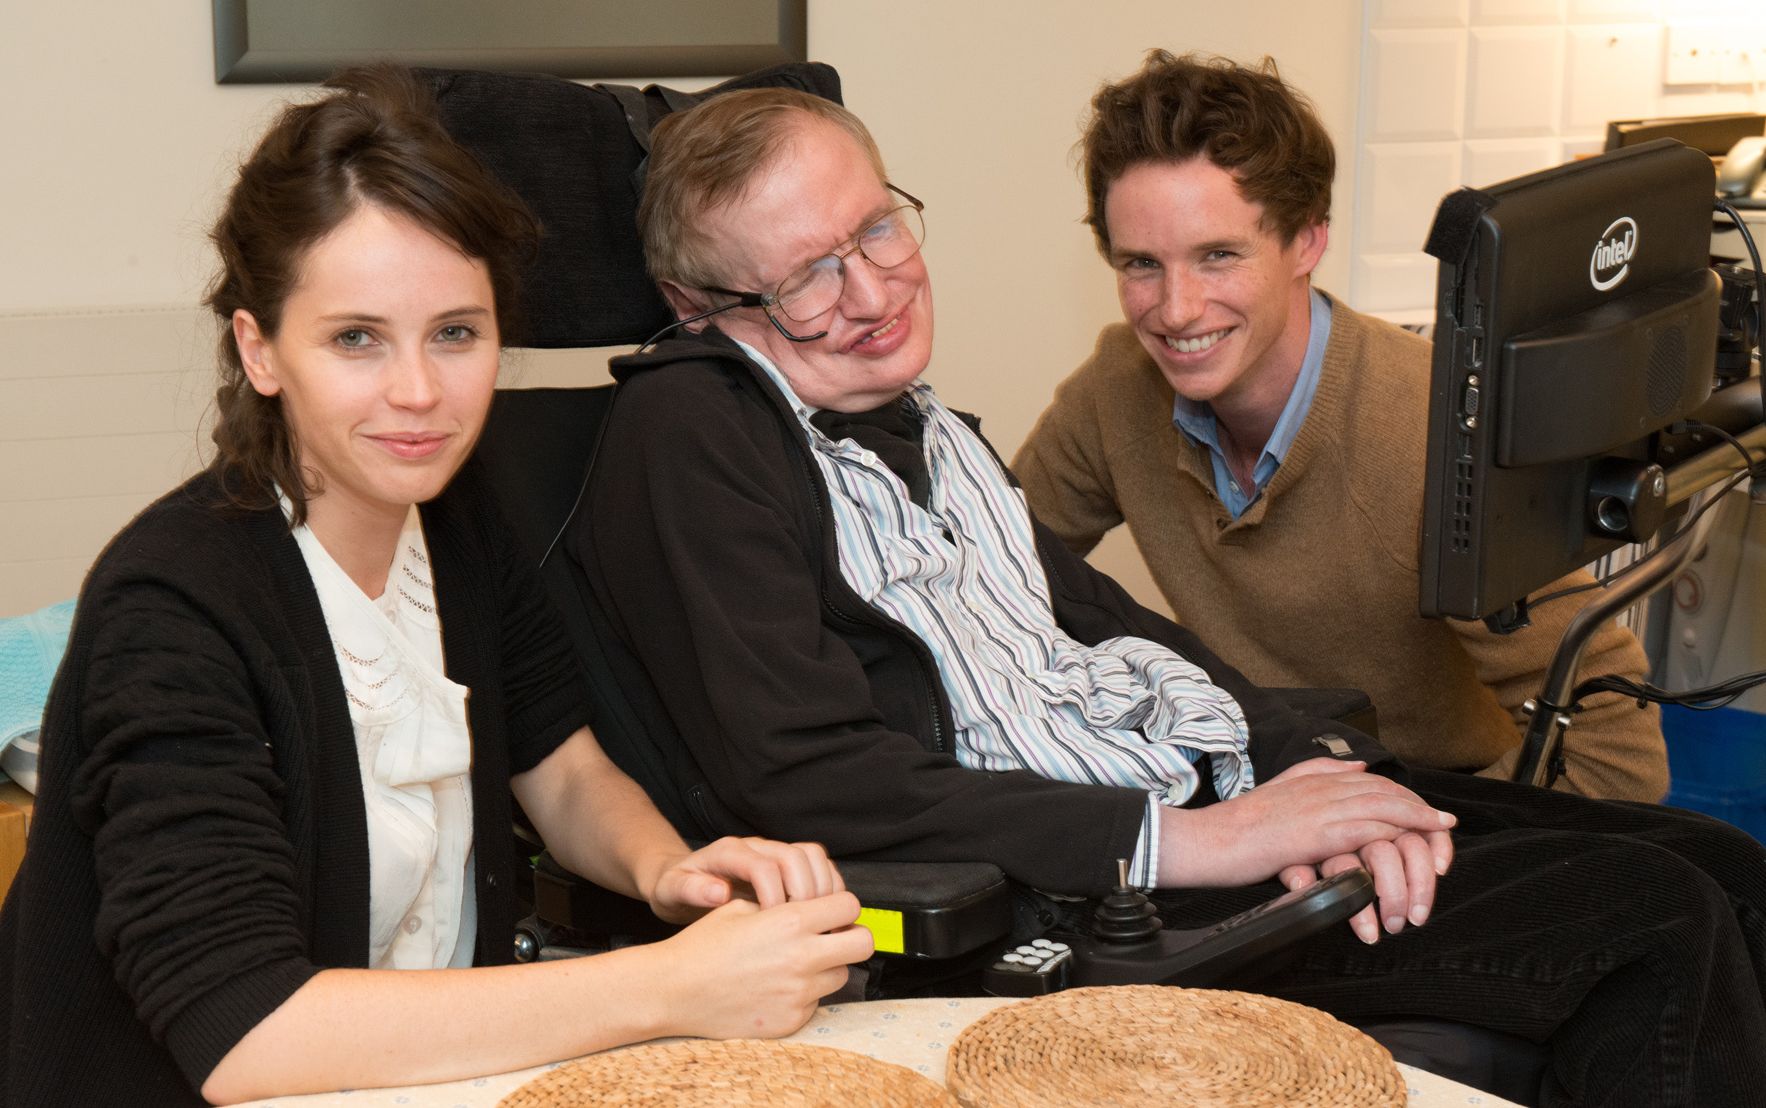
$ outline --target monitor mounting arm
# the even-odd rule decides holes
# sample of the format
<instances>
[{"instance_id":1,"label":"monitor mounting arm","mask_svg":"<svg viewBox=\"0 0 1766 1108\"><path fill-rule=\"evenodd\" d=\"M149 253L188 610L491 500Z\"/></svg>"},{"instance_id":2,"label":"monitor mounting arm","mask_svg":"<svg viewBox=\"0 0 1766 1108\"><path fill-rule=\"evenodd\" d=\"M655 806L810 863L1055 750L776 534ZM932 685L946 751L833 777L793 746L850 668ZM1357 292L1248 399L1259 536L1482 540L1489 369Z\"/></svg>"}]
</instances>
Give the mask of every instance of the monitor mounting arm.
<instances>
[{"instance_id":1,"label":"monitor mounting arm","mask_svg":"<svg viewBox=\"0 0 1766 1108\"><path fill-rule=\"evenodd\" d=\"M1690 523L1665 542L1648 563L1601 590L1599 598L1582 609L1571 622L1551 661L1541 693L1523 707L1530 718L1513 780L1549 788L1563 770L1562 744L1564 731L1570 726L1574 685L1582 654L1597 627L1671 580L1704 549L1716 511L1697 513L1695 504ZM1742 469L1739 461L1728 444L1720 444L1669 470L1669 501L1676 504L1690 499ZM1766 424L1758 424L1738 437L1748 450L1766 449Z\"/></svg>"}]
</instances>

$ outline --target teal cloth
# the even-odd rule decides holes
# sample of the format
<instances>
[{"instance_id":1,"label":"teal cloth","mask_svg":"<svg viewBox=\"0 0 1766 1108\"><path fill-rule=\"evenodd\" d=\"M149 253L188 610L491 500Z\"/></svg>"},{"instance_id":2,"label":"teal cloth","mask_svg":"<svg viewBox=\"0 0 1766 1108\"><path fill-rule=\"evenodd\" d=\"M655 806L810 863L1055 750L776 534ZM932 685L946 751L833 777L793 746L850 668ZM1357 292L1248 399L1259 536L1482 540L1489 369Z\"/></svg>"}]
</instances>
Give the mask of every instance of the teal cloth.
<instances>
[{"instance_id":1,"label":"teal cloth","mask_svg":"<svg viewBox=\"0 0 1766 1108\"><path fill-rule=\"evenodd\" d=\"M20 736L40 729L51 684L65 650L74 614L75 602L68 600L22 616L0 619L0 749L4 749Z\"/></svg>"}]
</instances>

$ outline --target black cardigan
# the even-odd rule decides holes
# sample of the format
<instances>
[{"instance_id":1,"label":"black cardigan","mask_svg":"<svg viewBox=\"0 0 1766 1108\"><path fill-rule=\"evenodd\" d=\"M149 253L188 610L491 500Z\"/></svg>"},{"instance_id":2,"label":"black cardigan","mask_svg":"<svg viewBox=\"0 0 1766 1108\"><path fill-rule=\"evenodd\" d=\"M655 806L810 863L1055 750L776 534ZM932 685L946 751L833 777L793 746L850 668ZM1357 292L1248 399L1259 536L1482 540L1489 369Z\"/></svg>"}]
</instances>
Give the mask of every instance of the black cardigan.
<instances>
[{"instance_id":1,"label":"black cardigan","mask_svg":"<svg viewBox=\"0 0 1766 1108\"><path fill-rule=\"evenodd\" d=\"M332 645L302 556L278 510L244 511L227 506L213 473L199 476L142 512L102 553L83 587L69 646L45 714L42 777L26 859L0 916L0 1104L201 1104L196 1089L237 1041L321 968L367 965L369 872L362 785L351 722ZM541 590L517 561L470 465L440 498L422 508L450 679L469 687L478 928L474 964L509 962L517 912L509 776L532 768L586 720L580 674Z\"/></svg>"},{"instance_id":2,"label":"black cardigan","mask_svg":"<svg viewBox=\"0 0 1766 1108\"><path fill-rule=\"evenodd\" d=\"M1027 771L984 773L963 768L954 757L947 697L926 645L853 592L840 574L825 484L783 395L735 344L714 330L612 363L618 383L582 517L568 539L616 630L647 668L692 756L678 782L708 833L750 833L823 842L837 858L991 861L1016 880L1053 892L1091 894L1115 884L1115 859L1130 857L1147 806L1145 791L1051 781ZM1083 644L1131 633L1167 645L1205 670L1245 710L1258 780L1323 751L1310 740L1328 730L1348 737L1360 757L1399 773L1389 753L1343 725L1299 714L1282 698L1251 684L1184 629L1137 604L1116 583L1075 556L1039 524L1036 536L1058 623Z\"/></svg>"}]
</instances>

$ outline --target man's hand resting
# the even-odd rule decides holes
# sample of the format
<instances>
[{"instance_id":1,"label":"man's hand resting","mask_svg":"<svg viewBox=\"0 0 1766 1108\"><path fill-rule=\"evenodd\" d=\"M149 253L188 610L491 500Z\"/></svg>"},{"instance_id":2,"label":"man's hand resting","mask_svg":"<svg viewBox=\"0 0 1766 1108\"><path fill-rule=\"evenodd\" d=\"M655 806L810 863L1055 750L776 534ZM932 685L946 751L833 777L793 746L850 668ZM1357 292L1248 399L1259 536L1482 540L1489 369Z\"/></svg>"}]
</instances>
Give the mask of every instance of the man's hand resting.
<instances>
[{"instance_id":1,"label":"man's hand resting","mask_svg":"<svg viewBox=\"0 0 1766 1108\"><path fill-rule=\"evenodd\" d=\"M1291 890L1357 865L1366 867L1374 878L1378 901L1350 920L1363 942L1376 942L1381 918L1394 934L1408 922L1421 925L1432 907L1436 880L1452 862L1452 842L1447 830L1456 822L1452 814L1433 808L1410 790L1386 778L1365 772L1365 764L1321 758L1306 761L1232 799L1197 809L1161 810L1159 887L1238 886L1278 877Z\"/></svg>"}]
</instances>

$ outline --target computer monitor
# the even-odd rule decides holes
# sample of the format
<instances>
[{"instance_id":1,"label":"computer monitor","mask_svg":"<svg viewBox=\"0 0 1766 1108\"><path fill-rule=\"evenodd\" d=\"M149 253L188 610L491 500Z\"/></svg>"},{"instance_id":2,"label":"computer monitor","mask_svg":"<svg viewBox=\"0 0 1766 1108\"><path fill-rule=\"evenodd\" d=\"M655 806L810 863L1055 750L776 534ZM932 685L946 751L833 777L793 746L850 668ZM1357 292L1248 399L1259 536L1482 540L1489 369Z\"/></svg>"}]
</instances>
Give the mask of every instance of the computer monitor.
<instances>
[{"instance_id":1,"label":"computer monitor","mask_svg":"<svg viewBox=\"0 0 1766 1108\"><path fill-rule=\"evenodd\" d=\"M1607 126L1604 149L1609 151L1667 138L1674 139L1714 157L1724 155L1740 138L1766 134L1766 116L1753 112L1710 115L1611 121Z\"/></svg>"},{"instance_id":2,"label":"computer monitor","mask_svg":"<svg viewBox=\"0 0 1766 1108\"><path fill-rule=\"evenodd\" d=\"M1523 623L1525 597L1626 542L1653 534L1666 509L1667 484L1652 455L1652 434L1696 409L1711 392L1719 326L1720 280L1708 265L1715 178L1709 157L1676 141L1660 139L1481 189L1462 189L1442 201L1426 249L1439 260L1419 607L1425 617L1491 618L1494 626Z\"/></svg>"}]
</instances>

